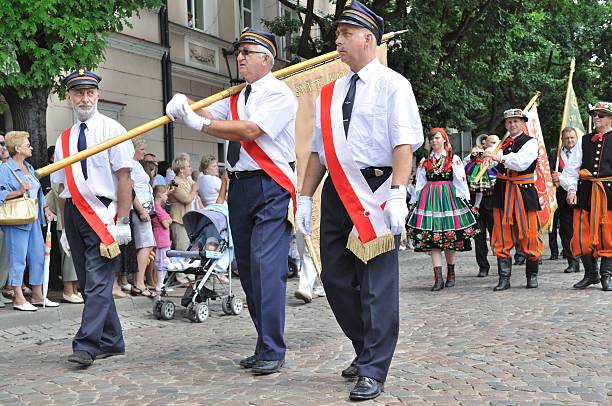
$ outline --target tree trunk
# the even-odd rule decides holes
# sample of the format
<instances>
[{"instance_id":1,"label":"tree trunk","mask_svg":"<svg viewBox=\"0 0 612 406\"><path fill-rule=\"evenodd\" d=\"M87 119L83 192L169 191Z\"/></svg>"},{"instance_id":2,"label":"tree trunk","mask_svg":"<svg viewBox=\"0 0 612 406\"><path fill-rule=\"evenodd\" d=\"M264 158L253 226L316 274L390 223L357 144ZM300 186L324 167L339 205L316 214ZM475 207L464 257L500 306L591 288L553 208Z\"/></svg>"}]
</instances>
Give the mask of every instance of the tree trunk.
<instances>
[{"instance_id":1,"label":"tree trunk","mask_svg":"<svg viewBox=\"0 0 612 406\"><path fill-rule=\"evenodd\" d=\"M20 99L14 88L3 88L1 91L10 109L13 123L13 129L19 131L27 131L30 136L29 140L33 148L33 156L27 160L36 168L40 168L48 163L47 154L46 114L48 99L51 87L31 88L31 97L27 99Z\"/></svg>"}]
</instances>

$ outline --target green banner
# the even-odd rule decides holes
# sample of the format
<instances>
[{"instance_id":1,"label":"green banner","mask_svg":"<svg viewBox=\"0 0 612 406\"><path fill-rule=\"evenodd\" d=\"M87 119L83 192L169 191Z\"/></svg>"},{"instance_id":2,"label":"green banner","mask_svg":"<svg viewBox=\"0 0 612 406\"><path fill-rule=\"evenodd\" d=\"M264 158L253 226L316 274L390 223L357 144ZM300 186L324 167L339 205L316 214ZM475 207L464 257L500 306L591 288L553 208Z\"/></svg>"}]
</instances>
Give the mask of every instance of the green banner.
<instances>
[{"instance_id":1,"label":"green banner","mask_svg":"<svg viewBox=\"0 0 612 406\"><path fill-rule=\"evenodd\" d=\"M585 129L583 125L576 96L573 87L572 82L569 85L567 98L565 108L565 119L563 124L563 128L568 127L573 127L577 130L578 137L582 137L585 133Z\"/></svg>"}]
</instances>

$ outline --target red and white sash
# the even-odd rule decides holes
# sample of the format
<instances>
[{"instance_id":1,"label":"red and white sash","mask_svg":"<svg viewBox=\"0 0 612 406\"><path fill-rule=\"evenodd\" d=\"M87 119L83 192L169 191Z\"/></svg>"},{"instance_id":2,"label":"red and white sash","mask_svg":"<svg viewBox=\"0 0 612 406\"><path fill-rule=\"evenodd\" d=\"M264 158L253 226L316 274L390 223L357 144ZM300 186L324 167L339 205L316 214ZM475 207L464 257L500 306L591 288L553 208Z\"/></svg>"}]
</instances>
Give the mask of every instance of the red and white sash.
<instances>
[{"instance_id":1,"label":"red and white sash","mask_svg":"<svg viewBox=\"0 0 612 406\"><path fill-rule=\"evenodd\" d=\"M320 113L323 144L328 171L337 192L354 225L347 243L347 248L366 264L371 259L385 252L392 251L395 247L394 238L385 222L383 210L391 184L391 176L373 193L371 189L353 158L351 149L346 139L342 120L332 120L332 117L342 117L342 111L343 95L334 91L335 81L323 86L320 96Z\"/></svg>"},{"instance_id":2,"label":"red and white sash","mask_svg":"<svg viewBox=\"0 0 612 406\"><path fill-rule=\"evenodd\" d=\"M270 137L259 137L253 141L241 141L241 146L248 155L275 181L283 188L290 193L291 198L288 210L288 221L295 227L294 217L297 206L296 197L296 189L297 181L296 174L283 157L282 153L278 145ZM232 118L234 120L240 120L238 109L238 101L239 93L230 96L230 103Z\"/></svg>"},{"instance_id":3,"label":"red and white sash","mask_svg":"<svg viewBox=\"0 0 612 406\"><path fill-rule=\"evenodd\" d=\"M120 254L119 246L110 230L115 226L115 220L117 207L115 201L112 201L107 208L97 197L85 180L80 161L64 168L66 176L66 180L67 186L73 201L78 210L101 240L100 247L100 255L107 258L113 258ZM71 136L71 127L62 132L61 137L61 142L63 158L66 158L78 152L78 132Z\"/></svg>"}]
</instances>

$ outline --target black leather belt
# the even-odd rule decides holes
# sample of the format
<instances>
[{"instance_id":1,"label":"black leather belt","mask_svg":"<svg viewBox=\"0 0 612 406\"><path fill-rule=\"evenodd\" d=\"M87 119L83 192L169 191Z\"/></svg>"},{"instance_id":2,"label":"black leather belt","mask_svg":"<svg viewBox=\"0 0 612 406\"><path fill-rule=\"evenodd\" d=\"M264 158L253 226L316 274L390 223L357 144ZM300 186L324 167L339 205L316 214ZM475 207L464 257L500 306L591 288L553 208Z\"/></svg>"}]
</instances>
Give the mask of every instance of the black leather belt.
<instances>
[{"instance_id":1,"label":"black leather belt","mask_svg":"<svg viewBox=\"0 0 612 406\"><path fill-rule=\"evenodd\" d=\"M377 177L390 174L392 171L392 167L368 167L361 169L361 172L365 179Z\"/></svg>"},{"instance_id":2,"label":"black leather belt","mask_svg":"<svg viewBox=\"0 0 612 406\"><path fill-rule=\"evenodd\" d=\"M246 171L228 171L228 178L234 180L246 179L258 176L268 176L262 168L258 170ZM295 171L295 162L289 162L291 169Z\"/></svg>"}]
</instances>

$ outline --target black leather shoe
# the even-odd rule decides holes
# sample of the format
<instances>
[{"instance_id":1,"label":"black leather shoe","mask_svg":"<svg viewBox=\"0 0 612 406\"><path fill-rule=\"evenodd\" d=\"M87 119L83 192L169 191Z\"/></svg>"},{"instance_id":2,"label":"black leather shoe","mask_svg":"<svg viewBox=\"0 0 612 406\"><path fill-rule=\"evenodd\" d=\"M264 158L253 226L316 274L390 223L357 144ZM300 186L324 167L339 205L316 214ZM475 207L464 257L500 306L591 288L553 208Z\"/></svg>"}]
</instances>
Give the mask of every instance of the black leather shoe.
<instances>
[{"instance_id":1,"label":"black leather shoe","mask_svg":"<svg viewBox=\"0 0 612 406\"><path fill-rule=\"evenodd\" d=\"M265 375L274 373L279 372L280 368L284 365L284 359L279 360L268 360L270 361L262 360L257 360L253 366L251 370L253 374L260 375Z\"/></svg>"},{"instance_id":2,"label":"black leather shoe","mask_svg":"<svg viewBox=\"0 0 612 406\"><path fill-rule=\"evenodd\" d=\"M97 359L103 359L115 356L118 356L125 355L125 351L110 351L106 352L103 352L97 355L96 358Z\"/></svg>"},{"instance_id":3,"label":"black leather shoe","mask_svg":"<svg viewBox=\"0 0 612 406\"><path fill-rule=\"evenodd\" d=\"M559 259L558 254L551 254L550 258L548 259L551 260L557 260Z\"/></svg>"},{"instance_id":4,"label":"black leather shoe","mask_svg":"<svg viewBox=\"0 0 612 406\"><path fill-rule=\"evenodd\" d=\"M477 277L487 277L489 272L489 269L484 268L480 268L479 270L479 274L478 272Z\"/></svg>"},{"instance_id":5,"label":"black leather shoe","mask_svg":"<svg viewBox=\"0 0 612 406\"><path fill-rule=\"evenodd\" d=\"M243 368L249 369L254 367L253 366L257 363L257 359L256 355L251 355L253 356L250 356L241 360L240 359L239 365Z\"/></svg>"},{"instance_id":6,"label":"black leather shoe","mask_svg":"<svg viewBox=\"0 0 612 406\"><path fill-rule=\"evenodd\" d=\"M94 361L91 355L85 351L80 351L78 350L68 357L68 362L76 363L86 367L92 365L93 361Z\"/></svg>"},{"instance_id":7,"label":"black leather shoe","mask_svg":"<svg viewBox=\"0 0 612 406\"><path fill-rule=\"evenodd\" d=\"M341 376L345 378L352 379L356 378L358 377L358 373L356 365L357 358L355 358L348 367L341 372Z\"/></svg>"},{"instance_id":8,"label":"black leather shoe","mask_svg":"<svg viewBox=\"0 0 612 406\"><path fill-rule=\"evenodd\" d=\"M354 388L350 391L349 398L352 400L366 400L373 399L379 396L384 389L384 384L372 378L360 376Z\"/></svg>"}]
</instances>

